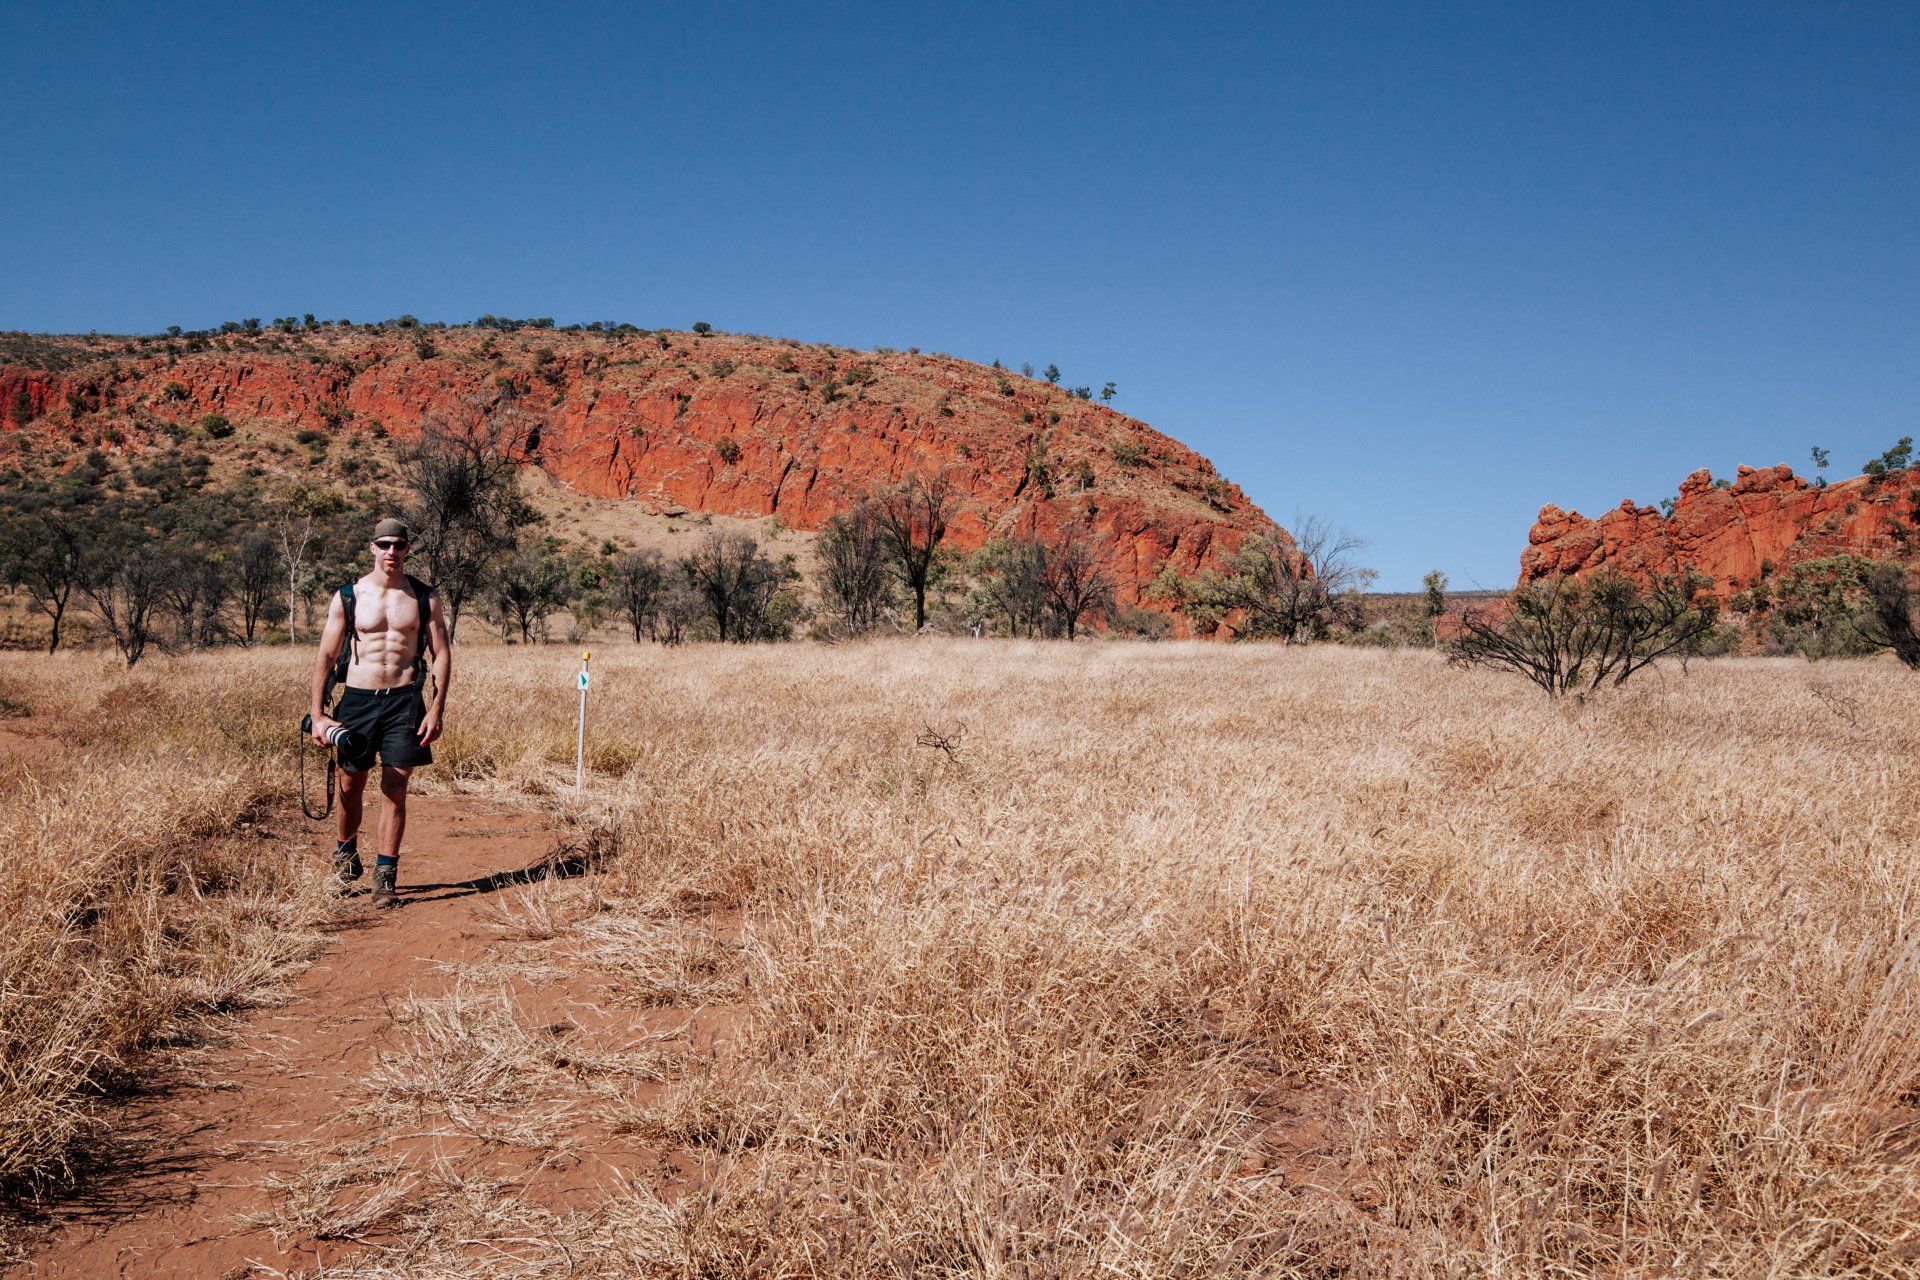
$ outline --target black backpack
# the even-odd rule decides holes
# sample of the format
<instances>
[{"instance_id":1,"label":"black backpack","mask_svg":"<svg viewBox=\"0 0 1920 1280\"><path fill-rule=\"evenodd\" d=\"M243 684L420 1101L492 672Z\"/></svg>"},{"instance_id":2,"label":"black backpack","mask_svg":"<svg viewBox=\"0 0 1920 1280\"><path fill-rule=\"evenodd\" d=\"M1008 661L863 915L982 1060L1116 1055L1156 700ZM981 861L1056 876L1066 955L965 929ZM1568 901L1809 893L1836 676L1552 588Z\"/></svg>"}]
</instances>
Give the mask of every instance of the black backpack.
<instances>
[{"instance_id":1,"label":"black backpack","mask_svg":"<svg viewBox=\"0 0 1920 1280\"><path fill-rule=\"evenodd\" d=\"M407 574L406 581L418 604L420 615L419 643L414 664L415 687L424 698L432 651L430 624L432 587ZM335 688L345 687L350 661L357 651L357 626L355 612L354 582L349 581L338 589L348 628L348 636L337 657L323 699L323 706L331 703Z\"/></svg>"}]
</instances>

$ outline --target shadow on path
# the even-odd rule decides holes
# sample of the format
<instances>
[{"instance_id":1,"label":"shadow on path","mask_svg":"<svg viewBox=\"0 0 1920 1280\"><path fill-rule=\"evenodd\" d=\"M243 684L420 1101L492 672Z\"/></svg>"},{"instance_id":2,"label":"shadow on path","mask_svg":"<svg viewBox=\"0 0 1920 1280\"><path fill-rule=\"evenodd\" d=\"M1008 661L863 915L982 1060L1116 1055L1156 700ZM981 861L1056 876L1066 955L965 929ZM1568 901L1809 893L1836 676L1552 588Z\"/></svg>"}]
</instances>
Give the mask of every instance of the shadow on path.
<instances>
[{"instance_id":1,"label":"shadow on path","mask_svg":"<svg viewBox=\"0 0 1920 1280\"><path fill-rule=\"evenodd\" d=\"M519 869L497 871L468 880L400 886L397 906L405 907L469 896L495 893L503 889L528 885L541 881L567 879L586 873L594 868L597 858L585 850L571 849L562 851Z\"/></svg>"}]
</instances>

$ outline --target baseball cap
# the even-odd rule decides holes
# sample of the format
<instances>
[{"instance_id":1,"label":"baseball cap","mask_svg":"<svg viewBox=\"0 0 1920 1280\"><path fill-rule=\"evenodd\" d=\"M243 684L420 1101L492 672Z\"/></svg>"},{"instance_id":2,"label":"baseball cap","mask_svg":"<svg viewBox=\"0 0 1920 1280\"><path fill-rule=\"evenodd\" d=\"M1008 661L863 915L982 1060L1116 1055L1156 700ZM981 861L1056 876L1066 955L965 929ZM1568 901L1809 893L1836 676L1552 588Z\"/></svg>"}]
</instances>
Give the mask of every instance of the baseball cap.
<instances>
[{"instance_id":1,"label":"baseball cap","mask_svg":"<svg viewBox=\"0 0 1920 1280\"><path fill-rule=\"evenodd\" d=\"M406 523L400 519L391 517L380 520L374 530L374 538L396 538L411 542L410 531Z\"/></svg>"}]
</instances>

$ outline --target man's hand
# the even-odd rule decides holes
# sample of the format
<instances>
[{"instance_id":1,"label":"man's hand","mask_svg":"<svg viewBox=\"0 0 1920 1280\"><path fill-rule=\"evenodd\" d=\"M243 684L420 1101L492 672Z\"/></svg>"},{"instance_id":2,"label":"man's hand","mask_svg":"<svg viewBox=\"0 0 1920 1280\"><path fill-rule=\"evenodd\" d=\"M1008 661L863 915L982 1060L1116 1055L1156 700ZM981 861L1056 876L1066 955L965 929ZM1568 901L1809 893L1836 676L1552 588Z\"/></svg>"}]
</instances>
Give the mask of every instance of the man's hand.
<instances>
[{"instance_id":1,"label":"man's hand","mask_svg":"<svg viewBox=\"0 0 1920 1280\"><path fill-rule=\"evenodd\" d=\"M326 734L339 726L339 722L329 717L322 715L312 717L312 728L311 735L316 744L322 747L330 746Z\"/></svg>"},{"instance_id":2,"label":"man's hand","mask_svg":"<svg viewBox=\"0 0 1920 1280\"><path fill-rule=\"evenodd\" d=\"M439 709L430 707L423 717L418 734L420 745L429 745L441 736L442 728Z\"/></svg>"}]
</instances>

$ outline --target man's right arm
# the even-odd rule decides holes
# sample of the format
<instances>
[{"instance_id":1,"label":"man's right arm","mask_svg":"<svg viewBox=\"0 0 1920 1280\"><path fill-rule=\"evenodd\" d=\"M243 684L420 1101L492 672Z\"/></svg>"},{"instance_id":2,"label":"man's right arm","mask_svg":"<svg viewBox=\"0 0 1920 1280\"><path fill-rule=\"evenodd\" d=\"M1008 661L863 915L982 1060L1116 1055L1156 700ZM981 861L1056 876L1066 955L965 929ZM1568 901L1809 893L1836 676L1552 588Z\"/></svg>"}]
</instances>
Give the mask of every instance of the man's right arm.
<instances>
[{"instance_id":1,"label":"man's right arm","mask_svg":"<svg viewBox=\"0 0 1920 1280\"><path fill-rule=\"evenodd\" d=\"M344 641L347 626L340 594L336 591L331 597L327 619L321 637L312 679L310 712L313 722L316 739L325 742L319 737L323 728L334 723L325 715L324 704L326 685Z\"/></svg>"}]
</instances>

